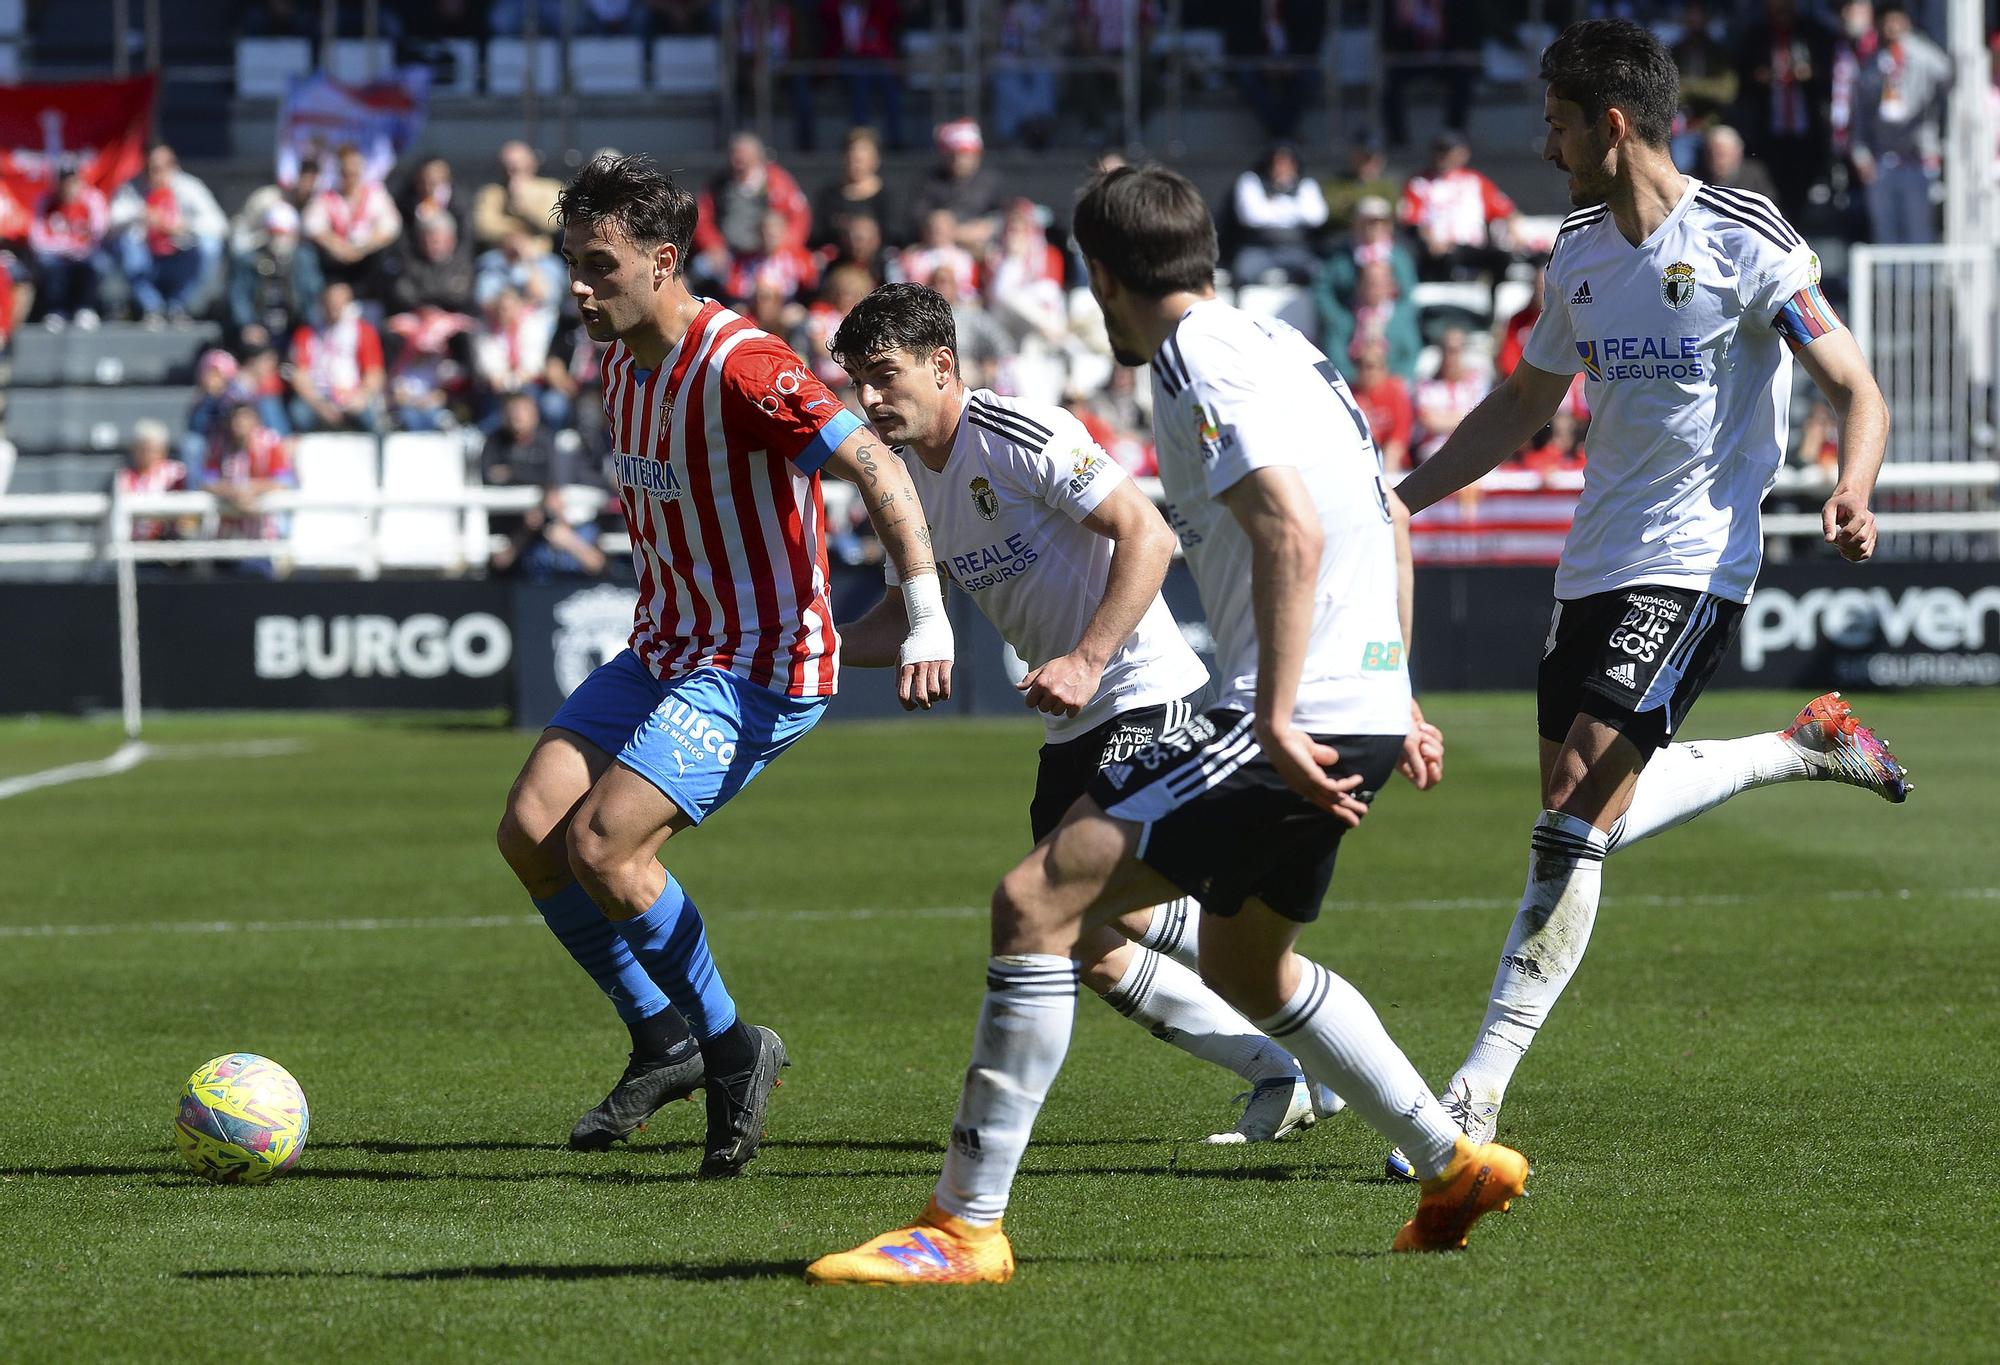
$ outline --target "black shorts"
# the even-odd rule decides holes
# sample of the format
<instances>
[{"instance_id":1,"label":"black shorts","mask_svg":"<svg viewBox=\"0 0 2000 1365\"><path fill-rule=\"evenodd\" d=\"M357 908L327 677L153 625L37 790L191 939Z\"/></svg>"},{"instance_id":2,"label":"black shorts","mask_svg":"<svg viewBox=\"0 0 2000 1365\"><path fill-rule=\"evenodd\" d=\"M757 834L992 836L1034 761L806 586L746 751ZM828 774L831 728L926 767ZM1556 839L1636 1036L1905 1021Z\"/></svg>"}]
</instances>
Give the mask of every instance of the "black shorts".
<instances>
[{"instance_id":1,"label":"black shorts","mask_svg":"<svg viewBox=\"0 0 2000 1365\"><path fill-rule=\"evenodd\" d=\"M1692 589L1642 585L1557 603L1538 676L1538 729L1543 738L1561 744L1579 714L1613 725L1647 757L1668 743L1714 672L1734 637L1743 612L1742 604Z\"/></svg>"},{"instance_id":2,"label":"black shorts","mask_svg":"<svg viewBox=\"0 0 2000 1365\"><path fill-rule=\"evenodd\" d=\"M1195 698L1201 694L1199 690L1179 700L1120 713L1072 740L1043 745L1039 753L1036 787L1029 811L1033 841L1038 843L1056 828L1073 803L1086 792L1091 781L1105 765L1130 760L1138 751L1153 745L1196 718Z\"/></svg>"},{"instance_id":3,"label":"black shorts","mask_svg":"<svg viewBox=\"0 0 2000 1365\"><path fill-rule=\"evenodd\" d=\"M1284 917L1307 924L1316 918L1333 872L1339 842L1347 827L1332 815L1289 790L1254 739L1249 713L1215 709L1127 761L1111 763L1090 782L1088 795L1113 818L1141 825L1138 857L1213 914L1234 915L1248 898L1257 898ZM1356 798L1370 802L1400 759L1404 735L1315 736L1340 751L1333 775L1362 775Z\"/></svg>"}]
</instances>

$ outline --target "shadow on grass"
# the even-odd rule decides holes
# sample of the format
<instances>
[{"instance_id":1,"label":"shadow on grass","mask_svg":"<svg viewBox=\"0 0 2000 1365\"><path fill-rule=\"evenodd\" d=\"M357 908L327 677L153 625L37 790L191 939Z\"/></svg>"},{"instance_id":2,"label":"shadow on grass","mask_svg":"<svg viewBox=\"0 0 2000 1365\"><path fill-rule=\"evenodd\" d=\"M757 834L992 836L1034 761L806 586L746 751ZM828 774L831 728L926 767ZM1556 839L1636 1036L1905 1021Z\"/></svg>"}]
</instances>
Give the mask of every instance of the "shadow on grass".
<instances>
[{"instance_id":1,"label":"shadow on grass","mask_svg":"<svg viewBox=\"0 0 2000 1365\"><path fill-rule=\"evenodd\" d=\"M728 1263L516 1264L446 1267L398 1272L224 1269L183 1271L176 1278L197 1281L220 1281L307 1279L360 1279L384 1282L487 1281L539 1280L556 1281L633 1278L651 1278L687 1281L742 1281L775 1278L799 1279L807 1263L806 1259Z\"/></svg>"},{"instance_id":2,"label":"shadow on grass","mask_svg":"<svg viewBox=\"0 0 2000 1365\"><path fill-rule=\"evenodd\" d=\"M346 1279L396 1283L539 1280L570 1281L631 1278L705 1282L727 1282L801 1278L807 1259L712 1263L548 1264L506 1264L444 1267L404 1271L222 1268L179 1272L176 1278L187 1281L256 1281ZM1290 1245L1265 1251L1179 1251L1150 1256L1124 1253L1036 1255L1031 1263L1045 1265L1146 1264L1150 1265L1294 1262L1305 1260L1371 1260L1391 1256L1387 1250L1348 1248L1306 1249Z\"/></svg>"},{"instance_id":3,"label":"shadow on grass","mask_svg":"<svg viewBox=\"0 0 2000 1365\"><path fill-rule=\"evenodd\" d=\"M560 1181L610 1186L709 1183L692 1170L665 1171L548 1169L524 1172L480 1172L334 1167L302 1163L280 1177L286 1185L302 1181L536 1183ZM1191 1169L1175 1163L1063 1166L1023 1169L1018 1178L1025 1180L1072 1177L1159 1177L1178 1180L1275 1183L1333 1180L1356 1184L1315 1166L1267 1166ZM153 1177L168 1188L211 1184L189 1171L166 1165L75 1165L0 1168L0 1178L24 1177L85 1178ZM747 1178L758 1180L813 1181L909 1180L935 1177L935 1164L916 1167L792 1170L755 1167Z\"/></svg>"},{"instance_id":4,"label":"shadow on grass","mask_svg":"<svg viewBox=\"0 0 2000 1365\"><path fill-rule=\"evenodd\" d=\"M380 1155L397 1155L456 1152L504 1152L511 1151L569 1153L567 1143L475 1140L437 1141L357 1140L342 1142L314 1142L313 1151L349 1151ZM796 1140L768 1139L762 1145L765 1151L783 1149L918 1153L944 1153L942 1140L855 1140L821 1139ZM685 1140L646 1141L616 1145L610 1150L644 1154L672 1154L700 1149L701 1143ZM1114 1145L1093 1141L1063 1145Z\"/></svg>"}]
</instances>

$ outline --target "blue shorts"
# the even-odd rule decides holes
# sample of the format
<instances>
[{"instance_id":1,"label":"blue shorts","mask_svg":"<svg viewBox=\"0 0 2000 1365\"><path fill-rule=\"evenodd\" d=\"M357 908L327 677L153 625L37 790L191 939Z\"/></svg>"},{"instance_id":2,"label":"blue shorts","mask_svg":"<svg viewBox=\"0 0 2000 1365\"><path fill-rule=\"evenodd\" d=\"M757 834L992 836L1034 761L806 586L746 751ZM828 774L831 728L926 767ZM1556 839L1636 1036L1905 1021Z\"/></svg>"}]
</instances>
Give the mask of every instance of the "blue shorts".
<instances>
[{"instance_id":1,"label":"blue shorts","mask_svg":"<svg viewBox=\"0 0 2000 1365\"><path fill-rule=\"evenodd\" d=\"M771 761L814 726L831 698L790 698L716 667L703 667L664 684L655 679L629 648L594 670L563 703L548 725L575 733L646 778L697 824L732 798Z\"/></svg>"}]
</instances>

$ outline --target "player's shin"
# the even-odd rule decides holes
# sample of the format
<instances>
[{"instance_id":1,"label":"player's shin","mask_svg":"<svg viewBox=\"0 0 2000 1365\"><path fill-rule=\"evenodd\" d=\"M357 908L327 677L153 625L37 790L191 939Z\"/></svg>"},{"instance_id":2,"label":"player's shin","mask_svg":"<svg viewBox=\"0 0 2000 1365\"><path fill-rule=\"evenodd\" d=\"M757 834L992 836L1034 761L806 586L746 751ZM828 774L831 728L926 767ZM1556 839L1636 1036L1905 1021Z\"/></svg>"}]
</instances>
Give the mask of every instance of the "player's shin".
<instances>
[{"instance_id":1,"label":"player's shin","mask_svg":"<svg viewBox=\"0 0 2000 1365\"><path fill-rule=\"evenodd\" d=\"M1629 809L1610 833L1607 851L1614 851L1689 821L1752 787L1808 778L1811 770L1802 755L1777 732L1727 740L1670 744L1653 755L1640 773Z\"/></svg>"},{"instance_id":2,"label":"player's shin","mask_svg":"<svg viewBox=\"0 0 2000 1365\"><path fill-rule=\"evenodd\" d=\"M642 968L627 945L580 884L572 881L554 895L533 901L548 926L576 962L591 976L629 1027L672 1010L667 998ZM638 1029L634 1030L635 1047L641 1040Z\"/></svg>"},{"instance_id":3,"label":"player's shin","mask_svg":"<svg viewBox=\"0 0 2000 1365\"><path fill-rule=\"evenodd\" d=\"M1474 1112L1497 1108L1520 1060L1578 966L1589 941L1600 897L1602 865L1608 846L1606 834L1580 818L1545 810L1537 821L1531 841L1530 870L1525 892L1505 945L1481 1033L1452 1085L1462 1079Z\"/></svg>"},{"instance_id":4,"label":"player's shin","mask_svg":"<svg viewBox=\"0 0 2000 1365\"><path fill-rule=\"evenodd\" d=\"M1253 1083L1297 1074L1297 1062L1280 1046L1262 1034L1201 981L1197 974L1164 955L1136 946L1129 950L1131 961L1116 985L1102 996L1106 1003L1166 1043L1203 1060L1216 1064Z\"/></svg>"},{"instance_id":5,"label":"player's shin","mask_svg":"<svg viewBox=\"0 0 2000 1365\"><path fill-rule=\"evenodd\" d=\"M1068 957L1049 954L997 955L989 960L988 984L944 1167L936 1188L935 1201L942 1210L976 1224L996 1223L1006 1211L1010 1187L1041 1106L1065 1056L1072 1030L1079 969Z\"/></svg>"},{"instance_id":6,"label":"player's shin","mask_svg":"<svg viewBox=\"0 0 2000 1365\"><path fill-rule=\"evenodd\" d=\"M1150 920L1146 928L1135 941L1142 947L1167 956L1186 967L1195 970L1199 969L1199 926L1201 911L1199 903L1189 896L1180 898L1152 907Z\"/></svg>"},{"instance_id":7,"label":"player's shin","mask_svg":"<svg viewBox=\"0 0 2000 1365\"><path fill-rule=\"evenodd\" d=\"M1419 1174L1427 1178L1446 1169L1460 1134L1409 1060L1388 1035L1371 1006L1347 981L1303 957L1296 959L1301 969L1298 987L1273 1016L1256 1022L1276 1041L1292 1050L1309 1073L1335 1086L1351 1109L1406 1152Z\"/></svg>"},{"instance_id":8,"label":"player's shin","mask_svg":"<svg viewBox=\"0 0 2000 1365\"><path fill-rule=\"evenodd\" d=\"M746 1028L738 1027L737 1011L710 952L701 915L670 872L661 893L644 914L614 925L643 970L667 995L701 1043L712 1075L730 1075L755 1061L755 1039Z\"/></svg>"}]
</instances>

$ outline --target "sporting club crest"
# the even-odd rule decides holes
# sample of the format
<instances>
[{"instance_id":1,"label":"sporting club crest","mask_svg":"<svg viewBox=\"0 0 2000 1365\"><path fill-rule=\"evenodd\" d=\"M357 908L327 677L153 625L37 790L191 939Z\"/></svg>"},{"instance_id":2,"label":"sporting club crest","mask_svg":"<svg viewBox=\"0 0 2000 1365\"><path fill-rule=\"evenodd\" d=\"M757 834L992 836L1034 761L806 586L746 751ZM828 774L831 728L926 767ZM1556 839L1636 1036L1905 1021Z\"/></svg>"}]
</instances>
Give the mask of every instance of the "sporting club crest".
<instances>
[{"instance_id":1,"label":"sporting club crest","mask_svg":"<svg viewBox=\"0 0 2000 1365\"><path fill-rule=\"evenodd\" d=\"M570 594L553 608L556 628L552 640L552 655L557 684L565 697L576 689L593 670L625 649L633 625L634 605L632 589L603 584Z\"/></svg>"},{"instance_id":2,"label":"sporting club crest","mask_svg":"<svg viewBox=\"0 0 2000 1365\"><path fill-rule=\"evenodd\" d=\"M1661 284L1663 300L1673 309L1681 309L1693 300L1695 289L1695 273L1692 266L1684 262L1677 262L1664 270Z\"/></svg>"},{"instance_id":3,"label":"sporting club crest","mask_svg":"<svg viewBox=\"0 0 2000 1365\"><path fill-rule=\"evenodd\" d=\"M969 484L969 490L975 508L983 519L990 521L996 519L999 508L998 498L990 483L984 476L973 478Z\"/></svg>"}]
</instances>

